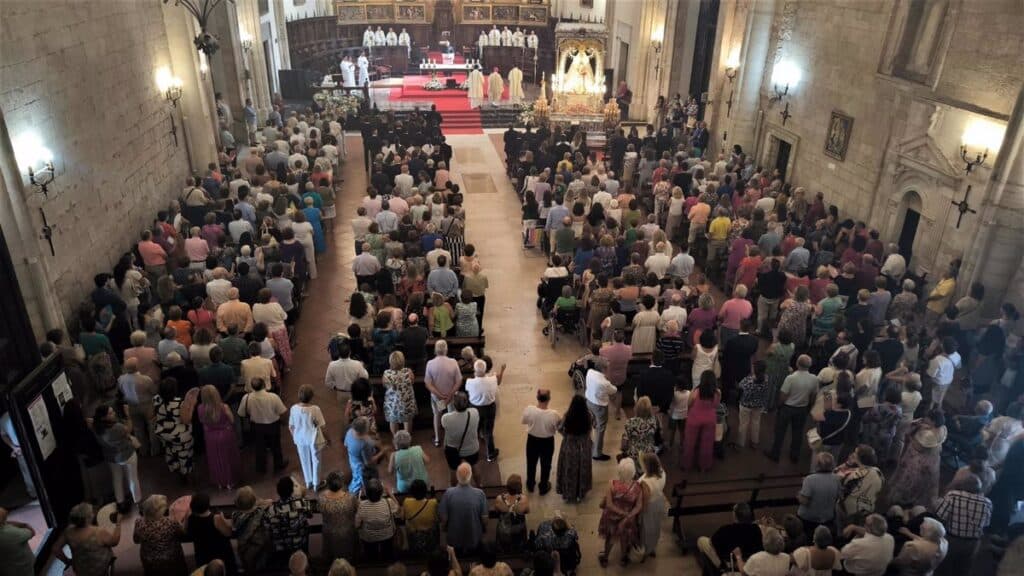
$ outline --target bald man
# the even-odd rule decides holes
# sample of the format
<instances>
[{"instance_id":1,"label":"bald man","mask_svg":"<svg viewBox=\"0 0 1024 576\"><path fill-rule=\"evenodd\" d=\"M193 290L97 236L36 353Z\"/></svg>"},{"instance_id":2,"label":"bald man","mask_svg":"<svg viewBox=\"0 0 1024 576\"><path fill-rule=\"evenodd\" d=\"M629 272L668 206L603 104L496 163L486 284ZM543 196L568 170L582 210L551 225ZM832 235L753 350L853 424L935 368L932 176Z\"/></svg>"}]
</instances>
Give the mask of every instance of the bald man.
<instances>
[{"instance_id":1,"label":"bald man","mask_svg":"<svg viewBox=\"0 0 1024 576\"><path fill-rule=\"evenodd\" d=\"M216 314L217 328L222 334L228 334L228 327L236 327L238 334L246 334L251 333L254 325L251 307L247 304L239 300L239 289L232 287L228 292L228 300L218 306Z\"/></svg>"},{"instance_id":2,"label":"bald man","mask_svg":"<svg viewBox=\"0 0 1024 576\"><path fill-rule=\"evenodd\" d=\"M139 452L141 456L148 456L151 452L151 422L153 418L153 397L157 392L157 385L150 377L139 372L137 358L129 357L124 362L125 373L120 376L117 381L119 391L127 405L128 415L132 423L133 433L140 443Z\"/></svg>"},{"instance_id":3,"label":"bald man","mask_svg":"<svg viewBox=\"0 0 1024 576\"><path fill-rule=\"evenodd\" d=\"M456 470L457 485L445 491L439 506L439 515L449 543L454 544L457 554L461 556L474 553L478 550L482 542L488 515L487 500L483 491L471 485L473 476L472 467L463 461Z\"/></svg>"}]
</instances>

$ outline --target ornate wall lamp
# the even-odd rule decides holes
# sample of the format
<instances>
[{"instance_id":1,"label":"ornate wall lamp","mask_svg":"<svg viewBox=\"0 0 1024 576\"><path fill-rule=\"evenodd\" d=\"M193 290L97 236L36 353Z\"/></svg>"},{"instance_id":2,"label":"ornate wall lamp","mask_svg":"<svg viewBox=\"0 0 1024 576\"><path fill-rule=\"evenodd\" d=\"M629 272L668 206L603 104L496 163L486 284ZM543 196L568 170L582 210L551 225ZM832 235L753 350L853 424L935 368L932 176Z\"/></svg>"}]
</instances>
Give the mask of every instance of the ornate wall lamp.
<instances>
[{"instance_id":1,"label":"ornate wall lamp","mask_svg":"<svg viewBox=\"0 0 1024 576\"><path fill-rule=\"evenodd\" d=\"M28 132L18 137L12 142L15 152L16 160L19 166L25 167L29 178L29 183L35 193L41 193L44 198L48 198L49 186L54 180L55 174L52 151L43 144L39 136L34 132ZM53 236L53 229L48 223L45 212L41 205L39 209L42 225L39 238L48 242L51 255L56 255L52 240Z\"/></svg>"},{"instance_id":2,"label":"ornate wall lamp","mask_svg":"<svg viewBox=\"0 0 1024 576\"><path fill-rule=\"evenodd\" d=\"M163 67L157 71L156 80L158 88L168 102L174 107L176 107L183 94L183 84L180 78L173 76L169 68Z\"/></svg>"},{"instance_id":3,"label":"ornate wall lamp","mask_svg":"<svg viewBox=\"0 0 1024 576\"><path fill-rule=\"evenodd\" d=\"M726 64L725 75L729 82L730 86L730 94L728 100L726 101L727 109L727 117L731 117L731 108L733 104L733 100L734 90L731 88L733 83L738 74L738 70L740 65L738 57L734 52L730 57Z\"/></svg>"},{"instance_id":4,"label":"ornate wall lamp","mask_svg":"<svg viewBox=\"0 0 1024 576\"><path fill-rule=\"evenodd\" d=\"M253 38L248 32L243 30L239 33L240 44L241 48L247 53L251 52L253 45Z\"/></svg>"},{"instance_id":5,"label":"ornate wall lamp","mask_svg":"<svg viewBox=\"0 0 1024 576\"><path fill-rule=\"evenodd\" d=\"M193 40L196 49L208 55L214 54L219 48L219 41L217 37L207 31L210 16L219 5L225 1L235 4L235 0L173 0L175 6L182 6L195 18L199 25L200 32ZM164 4L169 4L172 0L163 0Z\"/></svg>"},{"instance_id":6,"label":"ornate wall lamp","mask_svg":"<svg viewBox=\"0 0 1024 576\"><path fill-rule=\"evenodd\" d=\"M967 124L961 139L960 154L965 166L965 175L970 175L974 168L984 165L990 150L998 150L1005 134L1005 126L984 119L976 119ZM959 213L956 226L959 230L964 215L978 213L969 205L969 198L972 188L972 184L968 184L963 199L959 201L951 201Z\"/></svg>"},{"instance_id":7,"label":"ornate wall lamp","mask_svg":"<svg viewBox=\"0 0 1024 576\"><path fill-rule=\"evenodd\" d=\"M791 61L785 60L776 64L773 70L772 77L772 84L773 94L769 99L771 103L779 102L785 99L788 95L791 88L795 88L801 78L801 71ZM789 102L787 101L784 108L780 113L782 120L782 124L785 125L787 120L792 116L789 112Z\"/></svg>"},{"instance_id":8,"label":"ornate wall lamp","mask_svg":"<svg viewBox=\"0 0 1024 576\"><path fill-rule=\"evenodd\" d=\"M654 67L656 75L660 75L661 67L661 55L663 47L663 28L657 27L652 30L650 41L651 50L653 50L655 57L655 63Z\"/></svg>"}]
</instances>

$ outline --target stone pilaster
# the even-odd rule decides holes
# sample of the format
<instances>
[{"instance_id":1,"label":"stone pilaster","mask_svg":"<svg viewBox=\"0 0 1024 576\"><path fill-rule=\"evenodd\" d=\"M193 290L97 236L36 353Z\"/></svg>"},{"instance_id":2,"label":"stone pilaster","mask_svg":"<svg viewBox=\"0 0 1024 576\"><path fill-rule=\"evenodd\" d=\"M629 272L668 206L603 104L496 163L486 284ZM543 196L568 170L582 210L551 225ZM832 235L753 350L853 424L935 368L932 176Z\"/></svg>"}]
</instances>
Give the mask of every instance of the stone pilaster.
<instances>
[{"instance_id":1,"label":"stone pilaster","mask_svg":"<svg viewBox=\"0 0 1024 576\"><path fill-rule=\"evenodd\" d=\"M733 105L725 121L719 123L722 130L727 131L729 144L739 144L751 155L758 147L755 141L758 122L758 113L761 107L760 90L764 78L769 52L776 0L753 0L743 3L742 18L737 17L734 21L735 26L743 22L742 35L737 33L736 37L740 42L739 46L730 46L730 50L738 49L740 66L735 80L726 88L732 95ZM724 101L730 97L728 92L719 97L720 110L724 108ZM724 55L728 59L728 51Z\"/></svg>"},{"instance_id":2,"label":"stone pilaster","mask_svg":"<svg viewBox=\"0 0 1024 576\"><path fill-rule=\"evenodd\" d=\"M1020 309L1024 303L1024 290L1020 283L1022 256L1024 252L1024 89L1020 89L990 178L986 186L980 211L981 227L965 257L961 280L978 281L986 286L986 294L983 304L983 315L996 316L1003 301L1010 298Z\"/></svg>"},{"instance_id":3,"label":"stone pilaster","mask_svg":"<svg viewBox=\"0 0 1024 576\"><path fill-rule=\"evenodd\" d=\"M240 34L243 30L248 33L252 42L251 50L243 51L245 69L247 97L252 98L260 120L265 120L271 109L271 92L267 77L265 57L258 5L257 0L236 0L236 7Z\"/></svg>"},{"instance_id":4,"label":"stone pilaster","mask_svg":"<svg viewBox=\"0 0 1024 576\"><path fill-rule=\"evenodd\" d=\"M232 125L228 127L238 143L247 143L247 138L243 115L244 102L249 96L248 81L246 77L246 57L241 47L238 14L235 3L222 2L215 9L208 24L208 31L218 37L220 48L216 53L209 57L209 66L215 93L220 93L232 114Z\"/></svg>"}]
</instances>

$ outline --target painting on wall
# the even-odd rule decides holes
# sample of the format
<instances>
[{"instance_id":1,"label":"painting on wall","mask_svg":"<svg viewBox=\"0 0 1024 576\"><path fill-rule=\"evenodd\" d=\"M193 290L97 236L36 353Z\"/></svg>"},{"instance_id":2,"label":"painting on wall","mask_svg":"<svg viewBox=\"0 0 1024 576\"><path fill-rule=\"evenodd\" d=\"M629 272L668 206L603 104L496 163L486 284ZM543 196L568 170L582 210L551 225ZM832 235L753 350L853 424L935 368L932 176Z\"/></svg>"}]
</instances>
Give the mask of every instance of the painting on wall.
<instances>
[{"instance_id":1,"label":"painting on wall","mask_svg":"<svg viewBox=\"0 0 1024 576\"><path fill-rule=\"evenodd\" d=\"M495 23L509 23L513 24L517 22L518 16L518 6L511 6L501 5L492 7L492 18Z\"/></svg>"},{"instance_id":2,"label":"painting on wall","mask_svg":"<svg viewBox=\"0 0 1024 576\"><path fill-rule=\"evenodd\" d=\"M339 24L365 23L367 18L365 5L340 5L336 7L337 19Z\"/></svg>"},{"instance_id":3,"label":"painting on wall","mask_svg":"<svg viewBox=\"0 0 1024 576\"><path fill-rule=\"evenodd\" d=\"M367 17L367 21L372 22L390 22L394 21L394 6L390 4L371 4L366 5Z\"/></svg>"},{"instance_id":4,"label":"painting on wall","mask_svg":"<svg viewBox=\"0 0 1024 576\"><path fill-rule=\"evenodd\" d=\"M854 119L850 116L837 111L832 111L824 148L825 155L844 162L848 148Z\"/></svg>"},{"instance_id":5,"label":"painting on wall","mask_svg":"<svg viewBox=\"0 0 1024 576\"><path fill-rule=\"evenodd\" d=\"M547 23L548 15L548 10L546 6L522 6L519 11L519 21L521 24L532 25L539 25Z\"/></svg>"},{"instance_id":6,"label":"painting on wall","mask_svg":"<svg viewBox=\"0 0 1024 576\"><path fill-rule=\"evenodd\" d=\"M465 22L489 22L491 19L491 7L484 5L463 5L463 16L462 20Z\"/></svg>"},{"instance_id":7,"label":"painting on wall","mask_svg":"<svg viewBox=\"0 0 1024 576\"><path fill-rule=\"evenodd\" d=\"M425 5L417 4L398 4L397 21L400 22L421 23L426 22L426 9Z\"/></svg>"}]
</instances>

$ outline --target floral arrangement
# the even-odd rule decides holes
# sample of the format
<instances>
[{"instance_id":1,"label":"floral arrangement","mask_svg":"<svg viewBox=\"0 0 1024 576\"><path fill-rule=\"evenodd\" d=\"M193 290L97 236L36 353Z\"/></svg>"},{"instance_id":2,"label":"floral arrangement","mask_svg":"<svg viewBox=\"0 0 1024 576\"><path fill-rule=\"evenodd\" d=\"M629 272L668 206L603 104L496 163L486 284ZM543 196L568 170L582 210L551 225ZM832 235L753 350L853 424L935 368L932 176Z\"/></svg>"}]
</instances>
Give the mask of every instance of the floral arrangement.
<instances>
[{"instance_id":1,"label":"floral arrangement","mask_svg":"<svg viewBox=\"0 0 1024 576\"><path fill-rule=\"evenodd\" d=\"M603 110L605 127L612 128L618 125L621 116L619 107L614 99L609 99Z\"/></svg>"},{"instance_id":2,"label":"floral arrangement","mask_svg":"<svg viewBox=\"0 0 1024 576\"><path fill-rule=\"evenodd\" d=\"M535 105L531 103L527 103L522 105L518 118L518 122L523 125L534 125L535 118L534 109Z\"/></svg>"},{"instance_id":3,"label":"floral arrangement","mask_svg":"<svg viewBox=\"0 0 1024 576\"><path fill-rule=\"evenodd\" d=\"M315 93L313 99L326 109L331 109L337 114L347 116L357 115L361 108L362 104L362 99L356 95L337 93L330 93L326 91Z\"/></svg>"},{"instance_id":4,"label":"floral arrangement","mask_svg":"<svg viewBox=\"0 0 1024 576\"><path fill-rule=\"evenodd\" d=\"M445 85L438 79L436 71L432 71L430 80L427 83L423 85L423 89L430 91L440 91L445 89Z\"/></svg>"}]
</instances>

